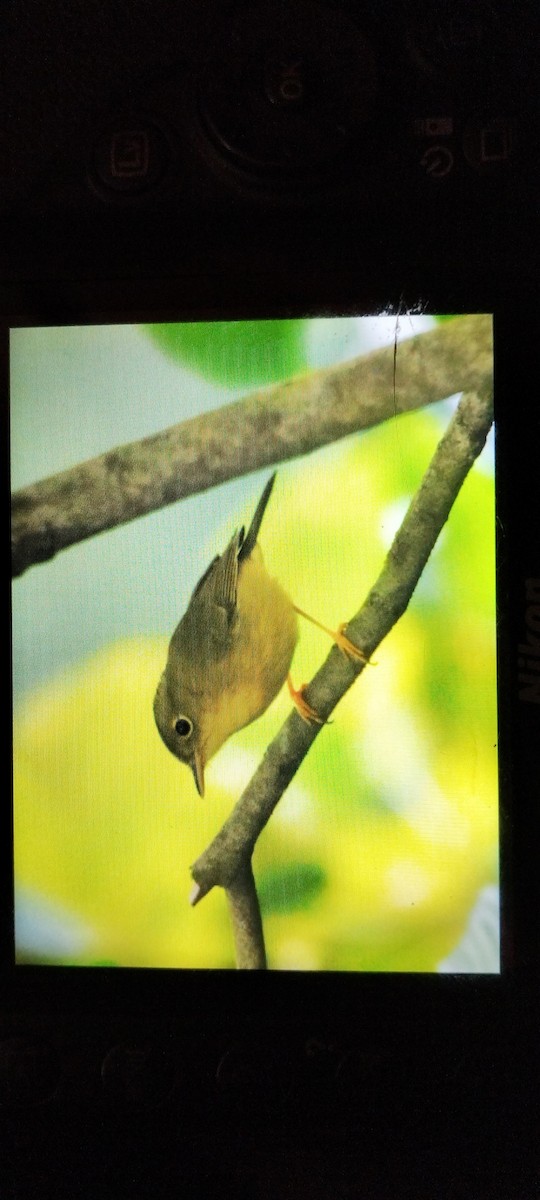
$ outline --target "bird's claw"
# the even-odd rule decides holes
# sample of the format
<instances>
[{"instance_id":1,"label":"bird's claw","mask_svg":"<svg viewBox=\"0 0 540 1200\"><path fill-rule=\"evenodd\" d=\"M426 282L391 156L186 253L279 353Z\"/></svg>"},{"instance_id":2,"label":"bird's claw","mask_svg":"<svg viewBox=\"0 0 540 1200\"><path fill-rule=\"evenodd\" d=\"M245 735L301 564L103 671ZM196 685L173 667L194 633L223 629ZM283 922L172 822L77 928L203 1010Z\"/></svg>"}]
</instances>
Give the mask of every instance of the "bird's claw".
<instances>
[{"instance_id":1,"label":"bird's claw","mask_svg":"<svg viewBox=\"0 0 540 1200\"><path fill-rule=\"evenodd\" d=\"M305 683L299 689L295 689L290 675L288 675L287 680L289 693L294 704L301 718L308 723L326 724L327 722L317 714L317 713L304 697Z\"/></svg>"},{"instance_id":2,"label":"bird's claw","mask_svg":"<svg viewBox=\"0 0 540 1200\"><path fill-rule=\"evenodd\" d=\"M345 656L356 661L367 663L370 661L362 651L347 638L344 632L347 626L347 622L344 622L339 625L338 629L333 635L335 643Z\"/></svg>"}]
</instances>

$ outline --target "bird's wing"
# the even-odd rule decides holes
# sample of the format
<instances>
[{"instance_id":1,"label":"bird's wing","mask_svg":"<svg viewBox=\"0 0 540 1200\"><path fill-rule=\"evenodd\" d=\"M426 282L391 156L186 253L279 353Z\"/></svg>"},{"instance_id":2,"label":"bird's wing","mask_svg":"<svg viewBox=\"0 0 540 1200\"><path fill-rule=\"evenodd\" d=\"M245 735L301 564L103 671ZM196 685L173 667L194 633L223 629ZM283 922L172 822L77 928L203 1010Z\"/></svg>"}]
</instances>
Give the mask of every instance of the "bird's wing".
<instances>
[{"instance_id":1,"label":"bird's wing","mask_svg":"<svg viewBox=\"0 0 540 1200\"><path fill-rule=\"evenodd\" d=\"M219 560L219 555L216 555L204 572L195 587L191 597L191 601L200 593L205 583L209 578L216 564Z\"/></svg>"},{"instance_id":2,"label":"bird's wing","mask_svg":"<svg viewBox=\"0 0 540 1200\"><path fill-rule=\"evenodd\" d=\"M237 593L239 548L242 544L243 534L243 529L236 532L223 554L212 564L211 570L207 575L204 586L214 604L225 610L230 619L236 609Z\"/></svg>"}]
</instances>

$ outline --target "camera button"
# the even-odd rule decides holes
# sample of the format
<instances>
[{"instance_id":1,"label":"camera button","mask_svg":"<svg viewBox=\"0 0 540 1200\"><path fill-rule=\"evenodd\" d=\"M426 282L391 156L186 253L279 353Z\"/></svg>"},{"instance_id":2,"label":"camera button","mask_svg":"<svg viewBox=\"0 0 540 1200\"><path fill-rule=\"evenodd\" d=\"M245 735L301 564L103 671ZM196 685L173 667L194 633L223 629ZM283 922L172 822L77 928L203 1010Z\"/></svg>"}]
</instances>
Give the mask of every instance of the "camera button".
<instances>
[{"instance_id":1,"label":"camera button","mask_svg":"<svg viewBox=\"0 0 540 1200\"><path fill-rule=\"evenodd\" d=\"M509 164L513 157L515 137L515 132L512 121L503 117L484 118L477 118L469 121L465 128L463 140L464 154L469 164L481 173L491 172L503 169Z\"/></svg>"},{"instance_id":2,"label":"camera button","mask_svg":"<svg viewBox=\"0 0 540 1200\"><path fill-rule=\"evenodd\" d=\"M116 193L119 197L137 197L155 189L161 182L168 168L170 157L168 140L157 126L143 119L134 117L121 119L103 130L94 147L90 169L90 183L103 195Z\"/></svg>"},{"instance_id":3,"label":"camera button","mask_svg":"<svg viewBox=\"0 0 540 1200\"><path fill-rule=\"evenodd\" d=\"M138 1109L151 1108L167 1098L173 1088L175 1080L174 1065L162 1048L145 1041L119 1043L110 1049L102 1062L101 1075L104 1092L110 1100L122 1106Z\"/></svg>"},{"instance_id":4,"label":"camera button","mask_svg":"<svg viewBox=\"0 0 540 1200\"><path fill-rule=\"evenodd\" d=\"M262 1111L280 1110L292 1083L279 1053L265 1052L255 1045L247 1044L237 1044L229 1049L220 1059L216 1073L217 1090L227 1101L237 1107L247 1107L251 1111L259 1105Z\"/></svg>"},{"instance_id":5,"label":"camera button","mask_svg":"<svg viewBox=\"0 0 540 1200\"><path fill-rule=\"evenodd\" d=\"M370 140L378 92L378 69L376 52L368 35L341 11L321 5L298 4L276 8L268 3L239 11L214 63L199 79L198 105L202 131L209 145L232 167L254 177L273 180L278 190L289 182L291 187L338 169L338 164L358 138Z\"/></svg>"}]
</instances>

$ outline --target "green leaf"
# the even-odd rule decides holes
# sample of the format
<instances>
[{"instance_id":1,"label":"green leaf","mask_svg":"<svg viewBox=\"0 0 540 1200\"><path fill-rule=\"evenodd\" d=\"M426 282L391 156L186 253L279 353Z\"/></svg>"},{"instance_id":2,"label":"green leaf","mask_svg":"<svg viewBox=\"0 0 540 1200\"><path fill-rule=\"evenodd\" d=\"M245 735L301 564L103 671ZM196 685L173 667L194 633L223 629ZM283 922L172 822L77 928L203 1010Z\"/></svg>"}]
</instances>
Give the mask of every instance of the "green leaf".
<instances>
[{"instance_id":1,"label":"green leaf","mask_svg":"<svg viewBox=\"0 0 540 1200\"><path fill-rule=\"evenodd\" d=\"M257 876L257 887L261 909L263 916L274 914L282 915L293 911L309 908L325 887L327 880L326 872L319 864L310 862L294 862L268 868Z\"/></svg>"},{"instance_id":2,"label":"green leaf","mask_svg":"<svg viewBox=\"0 0 540 1200\"><path fill-rule=\"evenodd\" d=\"M293 320L232 321L153 324L143 326L158 346L170 357L179 363L198 372L205 378L223 386L233 387L265 384L288 378L306 368L305 329L307 322L301 319Z\"/></svg>"}]
</instances>

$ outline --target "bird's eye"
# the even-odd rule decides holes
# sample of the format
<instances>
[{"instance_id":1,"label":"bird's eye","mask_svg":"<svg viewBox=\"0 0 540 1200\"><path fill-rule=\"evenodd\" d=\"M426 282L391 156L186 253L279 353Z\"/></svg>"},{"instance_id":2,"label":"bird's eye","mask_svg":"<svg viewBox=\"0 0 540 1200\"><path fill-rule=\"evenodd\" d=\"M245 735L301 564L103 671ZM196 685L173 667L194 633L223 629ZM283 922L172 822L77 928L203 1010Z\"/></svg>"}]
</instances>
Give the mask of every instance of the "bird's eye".
<instances>
[{"instance_id":1,"label":"bird's eye","mask_svg":"<svg viewBox=\"0 0 540 1200\"><path fill-rule=\"evenodd\" d=\"M177 734L182 738L187 738L192 731L193 726L191 721L187 718L182 716L176 720L174 727Z\"/></svg>"}]
</instances>

